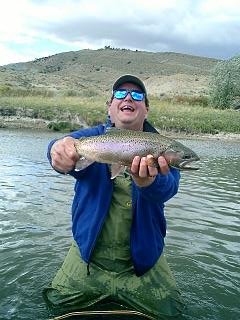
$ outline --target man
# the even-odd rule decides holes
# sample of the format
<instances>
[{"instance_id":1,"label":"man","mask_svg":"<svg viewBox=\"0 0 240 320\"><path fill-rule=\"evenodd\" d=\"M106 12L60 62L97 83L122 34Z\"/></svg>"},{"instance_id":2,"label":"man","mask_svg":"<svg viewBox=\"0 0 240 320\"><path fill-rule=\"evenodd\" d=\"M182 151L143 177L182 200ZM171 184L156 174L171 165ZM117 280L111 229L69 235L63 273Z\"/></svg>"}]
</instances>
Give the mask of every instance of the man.
<instances>
[{"instance_id":1,"label":"man","mask_svg":"<svg viewBox=\"0 0 240 320\"><path fill-rule=\"evenodd\" d=\"M103 135L109 125L122 129L127 129L139 131L156 131L146 120L149 109L149 103L145 86L139 78L131 75L124 75L114 83L112 97L108 105L108 124L82 130L75 132L65 138L50 143L48 151L48 157L53 168L58 172L72 175L76 179L75 194L72 206L72 229L74 240L69 252L62 266L49 287L45 291L45 297L52 305L75 309L94 308L101 303L111 301L132 309L142 312L154 319L161 319L166 316L175 316L181 313L183 305L173 277L163 254L164 238L166 234L166 221L164 215L164 203L177 193L180 176L179 171L173 168L169 168L167 161L161 155L158 159L161 174L158 169L148 165L147 158L152 156L142 157L137 156L133 159L130 169L111 181L109 168L107 164L95 163L80 171L74 169L79 158L74 145L75 139L85 136Z\"/></svg>"}]
</instances>

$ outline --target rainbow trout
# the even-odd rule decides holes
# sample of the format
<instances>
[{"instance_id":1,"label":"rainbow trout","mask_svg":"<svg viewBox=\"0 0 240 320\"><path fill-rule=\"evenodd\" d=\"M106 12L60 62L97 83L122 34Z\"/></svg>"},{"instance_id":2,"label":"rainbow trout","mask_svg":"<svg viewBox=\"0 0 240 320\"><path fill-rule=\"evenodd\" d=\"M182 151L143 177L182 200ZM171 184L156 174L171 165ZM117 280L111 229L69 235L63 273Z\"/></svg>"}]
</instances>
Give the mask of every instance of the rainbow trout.
<instances>
[{"instance_id":1,"label":"rainbow trout","mask_svg":"<svg viewBox=\"0 0 240 320\"><path fill-rule=\"evenodd\" d=\"M190 149L179 142L156 133L119 129L113 128L108 130L105 134L97 136L84 137L77 140L75 143L76 150L80 157L75 170L82 170L94 162L111 164L112 179L127 167L130 167L133 159L136 156L144 157L151 154L154 157L148 163L149 166L159 167L157 160L159 156L163 156L167 161L170 166L182 170L197 170L198 168L190 166L191 162L200 160L197 154Z\"/></svg>"}]
</instances>

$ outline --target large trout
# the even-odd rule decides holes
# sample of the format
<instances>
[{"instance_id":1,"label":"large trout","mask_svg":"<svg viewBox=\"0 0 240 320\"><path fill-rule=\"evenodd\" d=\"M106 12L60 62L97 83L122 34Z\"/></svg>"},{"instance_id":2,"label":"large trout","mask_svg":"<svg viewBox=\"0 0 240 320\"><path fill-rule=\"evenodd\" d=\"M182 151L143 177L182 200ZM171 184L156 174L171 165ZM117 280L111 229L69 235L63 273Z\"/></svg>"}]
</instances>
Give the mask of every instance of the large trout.
<instances>
[{"instance_id":1,"label":"large trout","mask_svg":"<svg viewBox=\"0 0 240 320\"><path fill-rule=\"evenodd\" d=\"M81 138L75 142L75 146L80 158L76 166L76 170L81 170L93 163L96 162L111 164L112 178L116 177L125 167L130 167L133 159L136 156L145 157L148 155L152 155L153 157L147 165L158 167L158 157L163 156L168 162L169 166L183 170L195 170L199 168L189 166L191 162L200 160L196 153L189 148L174 140L156 133L120 129L112 128L102 135L86 137Z\"/></svg>"}]
</instances>

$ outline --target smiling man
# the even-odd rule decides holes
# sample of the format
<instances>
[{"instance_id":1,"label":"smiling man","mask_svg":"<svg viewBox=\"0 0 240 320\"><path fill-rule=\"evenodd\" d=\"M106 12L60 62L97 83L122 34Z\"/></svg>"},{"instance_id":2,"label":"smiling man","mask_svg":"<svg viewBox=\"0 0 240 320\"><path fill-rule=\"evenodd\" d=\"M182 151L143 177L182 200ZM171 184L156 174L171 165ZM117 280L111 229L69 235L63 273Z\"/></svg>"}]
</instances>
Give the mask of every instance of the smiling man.
<instances>
[{"instance_id":1,"label":"smiling man","mask_svg":"<svg viewBox=\"0 0 240 320\"><path fill-rule=\"evenodd\" d=\"M156 131L146 120L149 108L149 103L145 86L139 78L131 75L124 75L114 83L111 100L108 104L108 122L95 127L77 131L66 137L50 142L48 150L48 158L53 168L58 172L72 175L76 179L75 188L75 193L72 206L72 231L74 240L65 261L48 288L43 291L47 302L53 306L65 308L71 310L90 308L95 309L107 302L115 303L119 306L141 312L154 319L176 316L182 313L183 304L174 279L163 254L164 240L166 233L166 222L164 214L164 208L165 202L172 198L178 191L180 175L177 169L169 168L165 159L161 155L158 159L160 172L155 168L147 165L146 157L135 156L129 170L112 180L110 174L109 165L101 163L94 163L82 170L76 172L75 167L79 158L74 145L74 140L83 137L100 135L105 134L109 126L138 131Z\"/></svg>"},{"instance_id":2,"label":"smiling man","mask_svg":"<svg viewBox=\"0 0 240 320\"><path fill-rule=\"evenodd\" d=\"M116 127L121 128L135 130L143 130L143 125L144 121L147 117L148 109L148 101L145 87L139 79L135 77L126 75L117 80L113 87L113 96L109 105L108 113L109 113L111 120L115 125ZM127 82L133 80L136 82Z\"/></svg>"}]
</instances>

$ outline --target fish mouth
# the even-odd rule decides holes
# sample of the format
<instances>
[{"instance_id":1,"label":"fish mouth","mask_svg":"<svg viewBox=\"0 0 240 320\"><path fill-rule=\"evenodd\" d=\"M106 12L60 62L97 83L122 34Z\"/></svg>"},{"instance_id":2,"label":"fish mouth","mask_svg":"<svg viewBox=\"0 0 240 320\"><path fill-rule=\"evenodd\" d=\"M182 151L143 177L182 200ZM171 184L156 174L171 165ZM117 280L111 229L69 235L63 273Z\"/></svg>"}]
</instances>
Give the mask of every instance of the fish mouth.
<instances>
[{"instance_id":1,"label":"fish mouth","mask_svg":"<svg viewBox=\"0 0 240 320\"><path fill-rule=\"evenodd\" d=\"M195 158L189 158L191 159L184 160L179 163L179 169L186 170L199 170L199 167L191 166L191 164L193 161L197 161L201 160L197 157L193 157Z\"/></svg>"},{"instance_id":2,"label":"fish mouth","mask_svg":"<svg viewBox=\"0 0 240 320\"><path fill-rule=\"evenodd\" d=\"M120 109L122 112L127 111L134 112L135 110L132 106L126 105L120 108Z\"/></svg>"}]
</instances>

